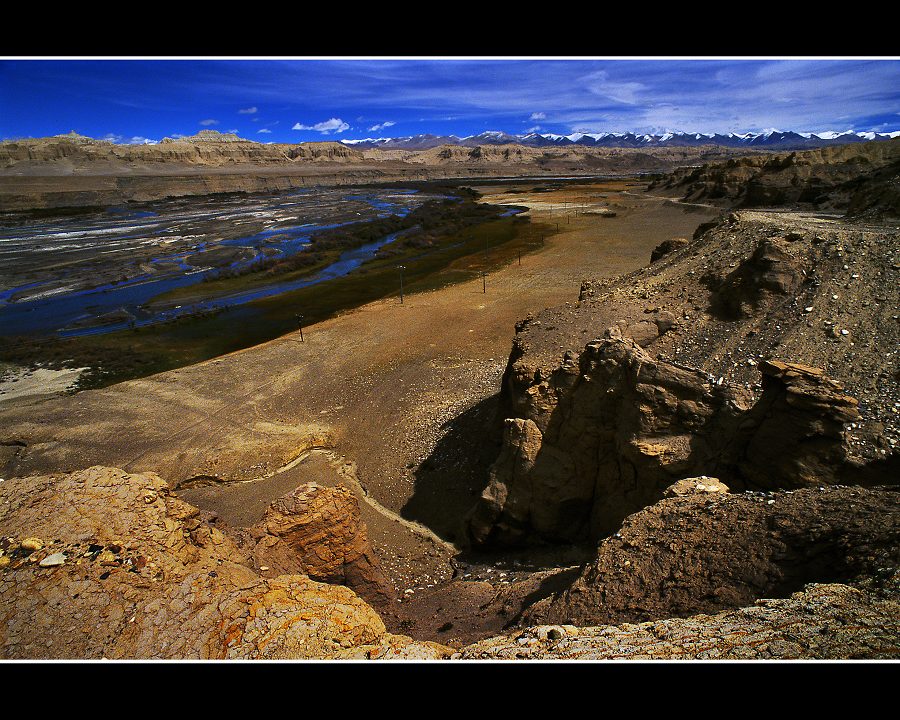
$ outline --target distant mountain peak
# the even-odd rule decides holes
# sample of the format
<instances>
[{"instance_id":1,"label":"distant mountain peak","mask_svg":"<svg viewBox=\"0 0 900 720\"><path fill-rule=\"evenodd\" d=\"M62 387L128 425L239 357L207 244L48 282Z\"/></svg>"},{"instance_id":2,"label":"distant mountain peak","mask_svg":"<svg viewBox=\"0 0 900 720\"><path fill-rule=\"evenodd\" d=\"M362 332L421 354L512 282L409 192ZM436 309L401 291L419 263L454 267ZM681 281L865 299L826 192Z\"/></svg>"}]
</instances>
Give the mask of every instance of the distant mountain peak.
<instances>
[{"instance_id":1,"label":"distant mountain peak","mask_svg":"<svg viewBox=\"0 0 900 720\"><path fill-rule=\"evenodd\" d=\"M520 135L513 135L497 130L489 130L461 138L453 135L439 136L425 134L405 137L352 140L340 140L345 144L360 148L407 149L428 149L442 145L457 145L469 147L480 145L519 144L532 147L553 147L572 145L592 147L632 148L693 146L708 145L731 147L775 148L780 150L807 149L830 145L891 139L900 135L900 131L882 132L849 130L840 132L826 131L817 133L785 131L774 128L768 128L760 132L701 133L668 130L660 132L638 134L631 132L576 132L566 135L533 132Z\"/></svg>"}]
</instances>

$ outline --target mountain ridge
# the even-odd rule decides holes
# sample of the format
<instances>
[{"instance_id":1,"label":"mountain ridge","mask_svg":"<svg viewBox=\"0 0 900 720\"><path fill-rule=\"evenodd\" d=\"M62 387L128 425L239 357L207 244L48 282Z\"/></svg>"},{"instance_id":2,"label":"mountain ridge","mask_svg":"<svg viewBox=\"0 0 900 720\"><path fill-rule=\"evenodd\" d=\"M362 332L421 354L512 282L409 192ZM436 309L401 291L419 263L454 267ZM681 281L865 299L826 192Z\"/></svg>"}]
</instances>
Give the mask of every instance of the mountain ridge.
<instances>
[{"instance_id":1,"label":"mountain ridge","mask_svg":"<svg viewBox=\"0 0 900 720\"><path fill-rule=\"evenodd\" d=\"M824 131L818 134L792 131L769 130L759 133L707 133L667 132L659 134L620 133L616 132L594 133L577 132L566 135L533 132L521 135L514 135L499 131L487 131L473 136L440 135L425 134L391 138L368 138L356 140L339 140L343 144L362 149L428 149L441 145L457 145L467 147L480 145L519 144L531 147L555 147L577 145L593 147L640 148L716 145L735 148L809 149L834 145L891 139L900 136L900 130L886 133L846 131Z\"/></svg>"}]
</instances>

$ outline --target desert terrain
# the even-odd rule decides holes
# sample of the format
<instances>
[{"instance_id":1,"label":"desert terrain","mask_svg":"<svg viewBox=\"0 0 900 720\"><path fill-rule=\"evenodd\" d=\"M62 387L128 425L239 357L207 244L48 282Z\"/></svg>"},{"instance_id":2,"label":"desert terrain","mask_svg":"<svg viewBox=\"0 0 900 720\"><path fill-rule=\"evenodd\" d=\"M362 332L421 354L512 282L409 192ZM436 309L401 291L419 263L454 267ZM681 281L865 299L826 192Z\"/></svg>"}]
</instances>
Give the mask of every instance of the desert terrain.
<instances>
[{"instance_id":1,"label":"desert terrain","mask_svg":"<svg viewBox=\"0 0 900 720\"><path fill-rule=\"evenodd\" d=\"M896 657L900 634L897 477L899 429L898 221L877 174L868 186L854 173L817 183L817 195L757 195L772 206L748 208L746 193L699 193L700 173L652 184L638 179L588 180L555 186L514 180L477 186L483 203L524 206L542 242L490 266L480 254L456 259L428 290L387 297L239 352L105 388L49 397L22 394L0 405L2 575L3 657L656 658ZM880 172L896 163L894 141L879 148ZM797 187L792 178L757 180L756 185Z\"/></svg>"}]
</instances>

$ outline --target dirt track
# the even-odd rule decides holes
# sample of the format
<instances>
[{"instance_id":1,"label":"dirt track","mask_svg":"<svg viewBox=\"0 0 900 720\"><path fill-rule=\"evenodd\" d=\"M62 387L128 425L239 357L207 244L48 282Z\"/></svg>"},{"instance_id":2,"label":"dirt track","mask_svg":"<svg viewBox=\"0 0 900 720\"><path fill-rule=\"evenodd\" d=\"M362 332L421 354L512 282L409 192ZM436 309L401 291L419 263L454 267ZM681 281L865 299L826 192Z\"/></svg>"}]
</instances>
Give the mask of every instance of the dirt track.
<instances>
[{"instance_id":1,"label":"dirt track","mask_svg":"<svg viewBox=\"0 0 900 720\"><path fill-rule=\"evenodd\" d=\"M193 366L97 390L10 407L0 413L0 477L78 469L98 464L158 473L192 503L219 512L224 521L239 525L257 519L269 502L305 481L359 483L364 518L387 573L401 591L435 582L448 576L450 547L391 517L393 512L428 524L450 542L455 522L481 488L468 486L464 471L453 487L438 488L417 471L451 429L449 422L471 410L476 415L489 413L506 363L515 323L528 313L577 299L581 279L621 274L646 264L654 245L673 236L690 237L697 225L715 215L713 210L680 207L662 199L620 194L623 185L567 186L551 193L509 194L505 185L486 188L485 201L534 204L537 220L560 222L559 233L548 237L544 248L487 276L485 294L480 279L427 292L375 302L303 330L304 343L295 332L265 344ZM613 207L615 218L572 213L573 202ZM296 460L314 448L329 448L330 454L310 453L301 462ZM366 502L365 491L377 502ZM559 212L568 203L568 216Z\"/></svg>"}]
</instances>

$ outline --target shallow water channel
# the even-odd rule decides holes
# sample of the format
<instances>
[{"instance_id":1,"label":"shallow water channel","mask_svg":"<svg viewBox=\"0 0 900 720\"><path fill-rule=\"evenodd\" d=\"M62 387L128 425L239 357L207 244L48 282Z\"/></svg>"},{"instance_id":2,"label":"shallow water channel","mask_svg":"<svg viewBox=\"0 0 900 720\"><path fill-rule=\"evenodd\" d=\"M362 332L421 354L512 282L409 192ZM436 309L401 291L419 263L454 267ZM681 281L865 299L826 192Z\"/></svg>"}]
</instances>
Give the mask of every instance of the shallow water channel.
<instances>
[{"instance_id":1,"label":"shallow water channel","mask_svg":"<svg viewBox=\"0 0 900 720\"><path fill-rule=\"evenodd\" d=\"M347 275L402 233L395 233L343 253L335 262L311 276L266 285L179 306L150 306L151 300L171 290L193 285L224 270L241 270L265 260L287 257L305 251L313 234L356 222L392 216L404 217L436 195L407 188L306 189L276 195L207 197L164 201L133 208L115 208L83 215L46 219L12 216L0 219L0 336L37 334L67 337L103 333L155 324L183 315L243 304Z\"/></svg>"}]
</instances>

